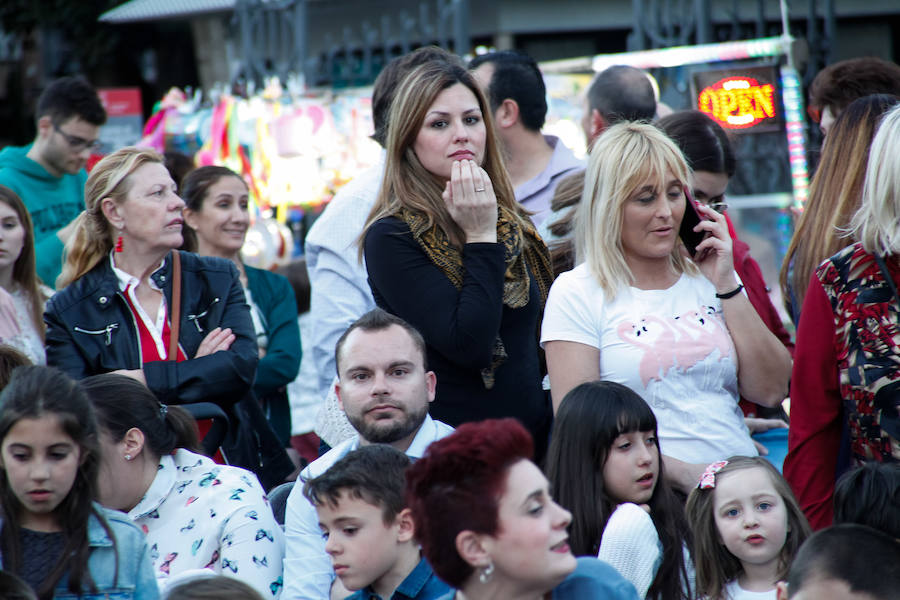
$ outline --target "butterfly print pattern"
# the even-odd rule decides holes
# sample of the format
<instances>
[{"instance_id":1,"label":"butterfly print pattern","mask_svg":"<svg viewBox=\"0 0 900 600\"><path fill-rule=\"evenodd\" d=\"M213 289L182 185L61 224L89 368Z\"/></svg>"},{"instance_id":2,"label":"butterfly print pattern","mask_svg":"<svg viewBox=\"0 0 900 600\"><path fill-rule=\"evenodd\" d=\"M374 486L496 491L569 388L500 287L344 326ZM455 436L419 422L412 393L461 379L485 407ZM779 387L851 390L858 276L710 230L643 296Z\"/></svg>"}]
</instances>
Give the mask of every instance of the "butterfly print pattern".
<instances>
[{"instance_id":1,"label":"butterfly print pattern","mask_svg":"<svg viewBox=\"0 0 900 600\"><path fill-rule=\"evenodd\" d=\"M282 566L284 551L284 539L281 527L275 520L262 488L252 473L235 467L216 464L210 459L179 448L174 454L161 458L156 477L141 502L129 513L129 517L146 533L157 578L166 579L188 570L205 568L215 572L240 579L250 585L266 598L278 598L282 589Z\"/></svg>"}]
</instances>

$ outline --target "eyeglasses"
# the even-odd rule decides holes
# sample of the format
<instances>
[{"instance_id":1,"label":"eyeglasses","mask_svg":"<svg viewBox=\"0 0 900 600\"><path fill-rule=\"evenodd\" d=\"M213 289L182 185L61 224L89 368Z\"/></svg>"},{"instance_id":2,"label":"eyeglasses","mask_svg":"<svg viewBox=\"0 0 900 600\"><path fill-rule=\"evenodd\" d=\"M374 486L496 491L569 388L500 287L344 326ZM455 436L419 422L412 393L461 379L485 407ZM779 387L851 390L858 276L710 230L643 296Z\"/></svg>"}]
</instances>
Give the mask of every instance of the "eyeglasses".
<instances>
[{"instance_id":1,"label":"eyeglasses","mask_svg":"<svg viewBox=\"0 0 900 600\"><path fill-rule=\"evenodd\" d=\"M707 203L707 206L717 212L722 213L728 208L728 204L723 201L716 201Z\"/></svg>"},{"instance_id":2,"label":"eyeglasses","mask_svg":"<svg viewBox=\"0 0 900 600\"><path fill-rule=\"evenodd\" d=\"M55 122L53 125L55 131L61 135L75 152L81 152L87 149L94 152L100 149L101 145L100 140L86 140L80 137L68 134L61 130Z\"/></svg>"}]
</instances>

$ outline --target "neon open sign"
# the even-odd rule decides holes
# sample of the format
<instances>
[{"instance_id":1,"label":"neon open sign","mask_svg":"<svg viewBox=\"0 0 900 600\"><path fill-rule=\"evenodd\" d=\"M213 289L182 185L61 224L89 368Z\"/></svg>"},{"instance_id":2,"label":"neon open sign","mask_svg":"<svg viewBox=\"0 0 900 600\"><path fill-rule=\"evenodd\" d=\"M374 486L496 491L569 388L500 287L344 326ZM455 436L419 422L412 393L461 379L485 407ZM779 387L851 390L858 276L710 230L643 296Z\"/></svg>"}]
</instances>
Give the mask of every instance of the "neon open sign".
<instances>
[{"instance_id":1,"label":"neon open sign","mask_svg":"<svg viewBox=\"0 0 900 600\"><path fill-rule=\"evenodd\" d=\"M725 128L734 129L744 129L753 127L765 121L777 119L775 86L771 84L760 84L755 78L740 76L732 76L721 80L703 89L698 95L698 109L707 114Z\"/></svg>"}]
</instances>

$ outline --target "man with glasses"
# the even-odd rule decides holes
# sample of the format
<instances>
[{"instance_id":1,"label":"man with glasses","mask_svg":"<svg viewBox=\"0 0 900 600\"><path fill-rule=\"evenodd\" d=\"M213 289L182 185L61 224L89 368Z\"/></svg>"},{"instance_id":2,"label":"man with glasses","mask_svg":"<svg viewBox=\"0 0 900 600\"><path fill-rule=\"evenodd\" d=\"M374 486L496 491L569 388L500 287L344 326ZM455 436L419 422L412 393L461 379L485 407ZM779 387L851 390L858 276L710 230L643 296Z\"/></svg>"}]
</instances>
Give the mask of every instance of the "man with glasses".
<instances>
[{"instance_id":1,"label":"man with glasses","mask_svg":"<svg viewBox=\"0 0 900 600\"><path fill-rule=\"evenodd\" d=\"M33 143L24 147L8 147L0 151L0 183L14 190L22 199L29 211L34 225L37 273L44 283L52 287L61 270L63 245L71 232L70 223L84 208L84 185L87 178L85 166L90 155L98 150L99 128L106 122L106 113L96 92L86 80L74 77L64 77L51 83L39 97L36 112L37 134Z\"/></svg>"}]
</instances>

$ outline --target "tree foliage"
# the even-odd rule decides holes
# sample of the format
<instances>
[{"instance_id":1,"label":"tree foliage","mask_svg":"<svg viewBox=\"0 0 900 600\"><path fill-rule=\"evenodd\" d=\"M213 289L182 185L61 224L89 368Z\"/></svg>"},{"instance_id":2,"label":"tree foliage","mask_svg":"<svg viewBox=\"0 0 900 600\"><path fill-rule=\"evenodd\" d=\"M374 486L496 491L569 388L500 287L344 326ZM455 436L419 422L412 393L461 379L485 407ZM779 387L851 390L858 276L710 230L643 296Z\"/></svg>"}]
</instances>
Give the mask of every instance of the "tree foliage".
<instances>
[{"instance_id":1,"label":"tree foliage","mask_svg":"<svg viewBox=\"0 0 900 600\"><path fill-rule=\"evenodd\" d=\"M115 45L117 34L114 27L99 22L98 18L103 12L122 4L128 0L1 0L0 5L0 27L7 33L29 34L37 30L60 32L64 40L71 46L71 50L84 69L89 70L102 64Z\"/></svg>"}]
</instances>

